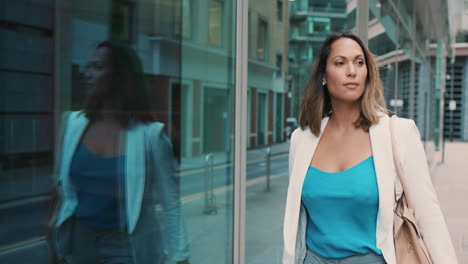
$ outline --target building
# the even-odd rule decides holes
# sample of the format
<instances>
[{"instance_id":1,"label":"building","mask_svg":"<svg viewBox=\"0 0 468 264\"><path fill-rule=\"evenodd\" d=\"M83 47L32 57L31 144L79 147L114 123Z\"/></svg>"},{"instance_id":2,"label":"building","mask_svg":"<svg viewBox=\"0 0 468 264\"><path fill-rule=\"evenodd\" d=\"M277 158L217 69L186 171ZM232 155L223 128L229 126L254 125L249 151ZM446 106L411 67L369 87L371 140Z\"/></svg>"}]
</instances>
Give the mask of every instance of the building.
<instances>
[{"instance_id":1,"label":"building","mask_svg":"<svg viewBox=\"0 0 468 264\"><path fill-rule=\"evenodd\" d=\"M446 70L446 59L450 54L453 40L446 32L452 22L443 16L436 17L433 10L440 10L444 13L448 13L449 7L446 1L429 1L427 5L423 5L420 1L359 1L355 0L345 1L329 1L297 0L291 2L291 15L290 60L295 63L290 64L291 72L295 81L292 90L294 96L293 100L296 110L307 80L314 54L314 44L316 51L326 35L332 32L353 31L368 41L368 47L375 55L381 70L381 76L384 83L386 100L388 108L400 116L410 118L415 120L421 132L423 139L434 142L434 149L439 150L444 125L441 116L446 115L446 123L450 112L443 109L444 103L448 108L448 102L444 102L444 94L446 82ZM453 131L460 131L461 122L454 118L454 122L458 122ZM295 47L309 45L308 49L295 49ZM314 28L324 27L316 34ZM464 116L456 113L460 110L454 110L454 116Z\"/></svg>"},{"instance_id":2,"label":"building","mask_svg":"<svg viewBox=\"0 0 468 264\"><path fill-rule=\"evenodd\" d=\"M298 113L298 109L302 95L302 91L306 87L314 57L318 54L321 44L330 33L347 31L355 26L356 16L355 8L353 12L348 12L346 0L323 1L303 0L290 1L290 32L289 37L290 45L289 54L291 82L290 83L290 90L292 98L292 108L291 117L297 117Z\"/></svg>"},{"instance_id":3,"label":"building","mask_svg":"<svg viewBox=\"0 0 468 264\"><path fill-rule=\"evenodd\" d=\"M254 0L249 2L248 26L249 30L249 39L248 43L249 49L249 62L248 69L249 73L248 84L249 88L248 93L248 139L247 143L249 148L281 142L285 140L285 126L288 101L287 92L288 64L288 31L289 27L288 10L288 1L278 0L272 4L266 5L263 1Z\"/></svg>"}]
</instances>

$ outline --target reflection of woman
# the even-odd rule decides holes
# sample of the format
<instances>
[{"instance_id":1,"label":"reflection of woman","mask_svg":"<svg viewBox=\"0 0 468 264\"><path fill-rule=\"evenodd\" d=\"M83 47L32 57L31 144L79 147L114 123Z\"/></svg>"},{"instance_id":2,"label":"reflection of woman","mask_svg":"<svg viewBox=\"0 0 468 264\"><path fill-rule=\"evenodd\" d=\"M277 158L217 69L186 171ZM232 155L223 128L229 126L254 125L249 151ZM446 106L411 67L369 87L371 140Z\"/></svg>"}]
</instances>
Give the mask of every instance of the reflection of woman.
<instances>
[{"instance_id":1,"label":"reflection of woman","mask_svg":"<svg viewBox=\"0 0 468 264\"><path fill-rule=\"evenodd\" d=\"M383 98L383 89L376 64L371 54L358 37L348 33L334 33L326 39L317 58L301 106L299 119L301 127L295 130L291 138L289 167L290 177L284 224L284 252L283 263L299 264L306 263L396 263L393 235L393 208L395 197L401 194L401 187L398 183L393 161L388 117ZM456 256L431 182L424 152L417 127L412 120L399 119L396 126L396 142L401 154L401 162L408 186L407 195L412 201L416 219L435 264L456 263Z\"/></svg>"},{"instance_id":2,"label":"reflection of woman","mask_svg":"<svg viewBox=\"0 0 468 264\"><path fill-rule=\"evenodd\" d=\"M143 85L144 80L140 63L134 52L124 47L111 42L103 42L97 46L86 73L86 82L89 92L85 108L79 112L72 112L67 115L58 170L60 201L56 211L55 234L55 246L58 259L67 263L165 263L167 252L172 260L187 264L188 250L180 212L179 197L177 181L173 174L174 164L170 142L162 132L163 124L152 121ZM161 202L163 214L156 214L156 201Z\"/></svg>"}]
</instances>

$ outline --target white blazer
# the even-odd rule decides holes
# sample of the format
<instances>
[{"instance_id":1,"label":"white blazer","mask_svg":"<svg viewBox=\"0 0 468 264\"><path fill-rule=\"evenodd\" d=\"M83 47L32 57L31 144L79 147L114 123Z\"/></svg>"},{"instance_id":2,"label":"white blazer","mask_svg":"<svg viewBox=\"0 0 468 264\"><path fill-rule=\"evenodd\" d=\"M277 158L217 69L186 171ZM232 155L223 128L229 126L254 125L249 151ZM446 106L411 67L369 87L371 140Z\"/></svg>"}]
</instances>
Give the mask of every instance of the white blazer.
<instances>
[{"instance_id":1,"label":"white blazer","mask_svg":"<svg viewBox=\"0 0 468 264\"><path fill-rule=\"evenodd\" d=\"M414 207L415 217L432 258L434 264L457 264L457 259L431 180L425 154L418 130L413 120L399 118L395 125L395 132L396 144L405 178L408 186L407 195ZM301 203L301 193L304 179L310 163L320 138L312 134L309 128L303 130L299 128L292 132L289 159L289 172L290 178L285 212L283 233L284 237L284 245L283 264L302 264L306 253L305 239L307 219L305 210ZM394 215L393 211L394 199L401 196L402 189L397 176L393 160L388 115L382 114L379 123L370 127L369 132L377 179L379 195L379 203L376 232L376 240L377 246L382 252L383 256L388 264L396 264L393 225ZM321 135L327 125L328 117L324 117L321 124Z\"/></svg>"},{"instance_id":2,"label":"white blazer","mask_svg":"<svg viewBox=\"0 0 468 264\"><path fill-rule=\"evenodd\" d=\"M161 258L166 258L164 250L168 249L170 256L173 260L183 260L188 258L189 254L188 241L180 210L180 205L177 180L173 177L174 163L170 141L162 132L164 125L158 122L143 124L134 122L127 130L125 144L125 198L127 230L130 236L132 251L136 263L162 263ZM66 123L63 138L63 144L59 145L55 171L59 187L60 201L56 209L55 222L56 234L55 245L59 258L65 258L71 249L70 238L72 227L66 220L73 215L78 203L76 191L69 177L72 159L77 147L89 121L81 111L65 112L63 118ZM155 206L158 199L162 206L164 219L156 215ZM159 220L163 220L167 223L165 232L160 234Z\"/></svg>"}]
</instances>

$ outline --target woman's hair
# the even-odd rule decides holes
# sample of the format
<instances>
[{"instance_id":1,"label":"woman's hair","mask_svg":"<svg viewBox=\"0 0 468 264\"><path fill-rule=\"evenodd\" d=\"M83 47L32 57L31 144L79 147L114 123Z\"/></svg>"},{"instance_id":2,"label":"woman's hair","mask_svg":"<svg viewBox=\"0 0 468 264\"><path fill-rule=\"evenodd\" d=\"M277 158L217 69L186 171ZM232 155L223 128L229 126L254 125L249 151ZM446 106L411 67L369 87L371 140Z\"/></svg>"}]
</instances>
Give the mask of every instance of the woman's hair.
<instances>
[{"instance_id":1,"label":"woman's hair","mask_svg":"<svg viewBox=\"0 0 468 264\"><path fill-rule=\"evenodd\" d=\"M145 87L145 79L141 63L136 53L130 48L125 45L116 43L111 41L103 41L96 46L96 49L103 48L107 48L109 52L109 59L111 71L109 78L110 94L101 94L91 95L87 98L83 112L90 121L94 121L100 118L98 114L103 106L103 102L110 100L115 108L111 110L114 116L120 123L122 127L126 128L130 125L131 121L141 122L145 123L153 121L147 91Z\"/></svg>"},{"instance_id":2,"label":"woman's hair","mask_svg":"<svg viewBox=\"0 0 468 264\"><path fill-rule=\"evenodd\" d=\"M348 38L357 42L363 51L366 63L367 72L366 85L364 92L360 100L360 117L353 123L357 127L361 127L367 132L372 124L376 124L379 120L378 112L388 113L383 94L383 86L379 75L379 71L375 61L374 56L365 46L359 37L350 32L343 33L333 33L329 35L322 45L320 52L317 56L306 88L304 92L299 112L299 122L302 129L309 127L312 133L317 136L321 133L321 120L332 113L332 107L329 92L326 84L322 84L326 71L327 60L331 52L331 47L334 42L341 38Z\"/></svg>"}]
</instances>

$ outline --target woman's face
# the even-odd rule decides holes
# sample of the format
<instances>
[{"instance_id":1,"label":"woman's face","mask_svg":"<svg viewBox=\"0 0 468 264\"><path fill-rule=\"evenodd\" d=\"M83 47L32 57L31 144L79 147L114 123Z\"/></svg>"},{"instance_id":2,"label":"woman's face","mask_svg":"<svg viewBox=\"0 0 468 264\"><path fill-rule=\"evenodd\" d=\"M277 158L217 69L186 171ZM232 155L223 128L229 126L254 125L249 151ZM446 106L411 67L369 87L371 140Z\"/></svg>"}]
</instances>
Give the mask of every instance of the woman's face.
<instances>
[{"instance_id":1,"label":"woman's face","mask_svg":"<svg viewBox=\"0 0 468 264\"><path fill-rule=\"evenodd\" d=\"M110 50L106 47L102 47L97 49L96 49L86 68L85 73L85 83L87 90L88 94L96 95L100 95L107 94L110 90L111 71L110 54Z\"/></svg>"},{"instance_id":2,"label":"woman's face","mask_svg":"<svg viewBox=\"0 0 468 264\"><path fill-rule=\"evenodd\" d=\"M368 72L367 71L366 63L363 51L357 42L349 38L344 37L335 41L331 46L331 51L326 64L326 73L324 77L332 101L349 102L347 103L357 102L362 95L365 89Z\"/></svg>"}]
</instances>

